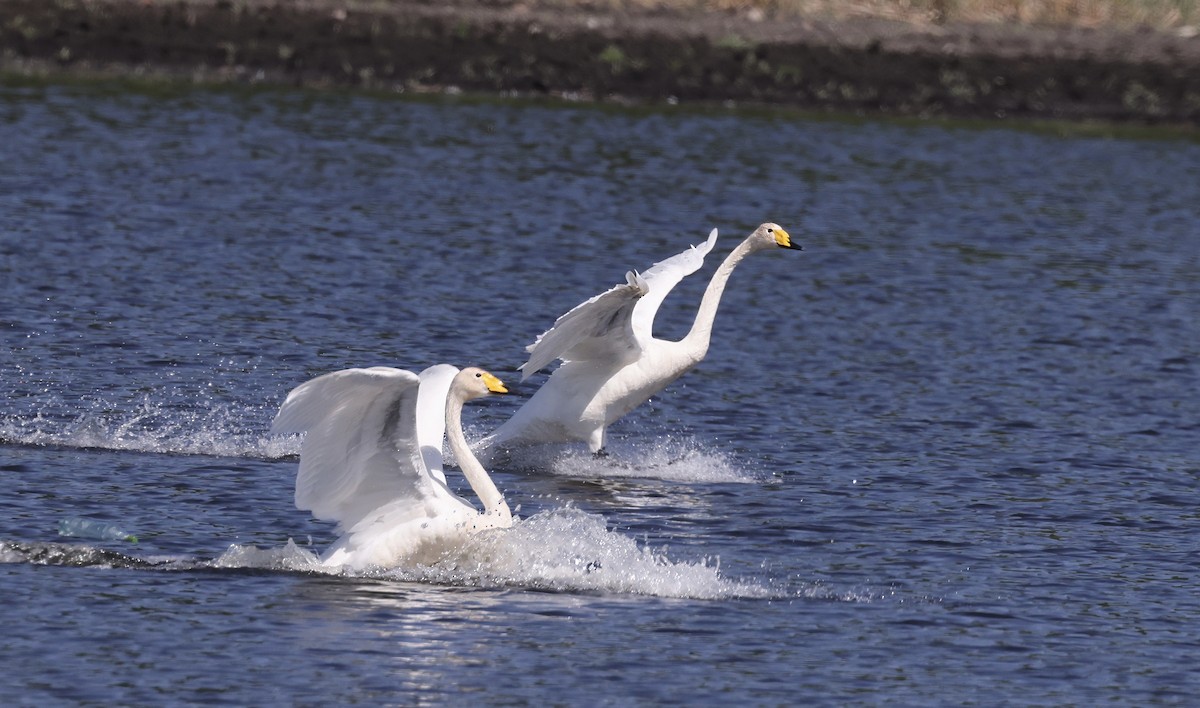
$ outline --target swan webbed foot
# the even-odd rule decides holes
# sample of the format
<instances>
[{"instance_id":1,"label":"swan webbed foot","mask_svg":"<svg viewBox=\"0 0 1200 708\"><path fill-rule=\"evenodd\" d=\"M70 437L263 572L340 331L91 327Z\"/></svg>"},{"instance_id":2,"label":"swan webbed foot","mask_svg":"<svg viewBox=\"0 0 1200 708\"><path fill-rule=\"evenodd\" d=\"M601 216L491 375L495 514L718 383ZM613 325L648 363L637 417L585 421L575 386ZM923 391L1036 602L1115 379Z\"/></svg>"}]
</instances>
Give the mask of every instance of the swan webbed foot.
<instances>
[{"instance_id":1,"label":"swan webbed foot","mask_svg":"<svg viewBox=\"0 0 1200 708\"><path fill-rule=\"evenodd\" d=\"M601 448L592 453L592 460L606 467L630 470L635 470L636 468L633 464L619 459L611 455L606 448Z\"/></svg>"}]
</instances>

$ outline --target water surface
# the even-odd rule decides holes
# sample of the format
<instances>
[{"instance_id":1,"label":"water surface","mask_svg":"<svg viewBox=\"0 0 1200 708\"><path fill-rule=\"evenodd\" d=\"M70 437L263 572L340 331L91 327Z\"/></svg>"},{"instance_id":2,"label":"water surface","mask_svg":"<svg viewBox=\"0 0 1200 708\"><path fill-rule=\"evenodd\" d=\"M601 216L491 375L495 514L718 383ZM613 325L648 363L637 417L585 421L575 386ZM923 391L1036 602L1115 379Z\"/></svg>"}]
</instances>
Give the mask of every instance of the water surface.
<instances>
[{"instance_id":1,"label":"water surface","mask_svg":"<svg viewBox=\"0 0 1200 708\"><path fill-rule=\"evenodd\" d=\"M1183 142L1052 136L997 129L816 121L787 114L616 112L580 107L279 92L186 91L162 96L89 87L0 88L0 556L2 697L13 704L212 702L241 704L458 702L985 703L1185 702L1195 693L1200 445L1200 147ZM661 336L682 336L716 261L764 220L782 223L806 249L755 255L739 267L724 298L707 360L612 429L610 461L568 446L492 472L523 520L513 531L478 540L441 564L347 577L314 572L310 562L337 534L291 505L297 442L268 435L269 421L288 390L310 377L349 366L482 365L515 384L524 346L572 305L721 229L711 262L669 297L655 325ZM58 537L58 522L74 516L109 521L137 533L139 544ZM520 396L468 406L469 435L481 437L520 405ZM528 396L546 374L514 389Z\"/></svg>"}]
</instances>

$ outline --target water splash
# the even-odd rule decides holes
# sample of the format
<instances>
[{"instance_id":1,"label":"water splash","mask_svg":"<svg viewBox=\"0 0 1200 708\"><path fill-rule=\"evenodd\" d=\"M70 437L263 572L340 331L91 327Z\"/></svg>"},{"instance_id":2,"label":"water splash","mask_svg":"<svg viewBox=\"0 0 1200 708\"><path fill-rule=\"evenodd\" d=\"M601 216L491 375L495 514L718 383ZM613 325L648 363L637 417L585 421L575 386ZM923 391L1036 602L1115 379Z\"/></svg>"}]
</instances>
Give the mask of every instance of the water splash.
<instances>
[{"instance_id":1,"label":"water splash","mask_svg":"<svg viewBox=\"0 0 1200 708\"><path fill-rule=\"evenodd\" d=\"M206 409L190 405L184 408L172 402L143 397L132 409L120 410L98 401L72 418L56 419L45 416L41 411L25 416L10 414L0 415L0 443L160 453L273 459L298 454L299 438L273 436L266 432L264 421L269 421L275 412L271 407L240 409L226 403L217 403Z\"/></svg>"},{"instance_id":2,"label":"water splash","mask_svg":"<svg viewBox=\"0 0 1200 708\"><path fill-rule=\"evenodd\" d=\"M209 565L216 568L249 568L299 572L329 572L320 562L318 555L312 551L297 545L293 539L289 539L285 545L279 548L263 549L252 546L232 545Z\"/></svg>"},{"instance_id":3,"label":"water splash","mask_svg":"<svg viewBox=\"0 0 1200 708\"><path fill-rule=\"evenodd\" d=\"M556 591L637 594L664 597L710 599L736 597L768 597L772 591L758 584L722 577L717 560L677 561L668 557L665 549L656 549L608 528L602 517L569 508L539 513L499 533L479 534L429 567L391 571L393 578L452 584L522 587Z\"/></svg>"},{"instance_id":4,"label":"water splash","mask_svg":"<svg viewBox=\"0 0 1200 708\"><path fill-rule=\"evenodd\" d=\"M44 401L37 411L0 414L0 444L26 445L274 460L299 455L301 435L280 436L269 433L269 424L276 412L275 401L238 405L218 400L176 401L161 391L143 396L133 403L114 404L101 400L91 400L86 409L71 416L47 416L43 411L70 409L61 401ZM709 448L704 442L684 437L671 437L612 445L608 457L596 457L581 449L542 445L514 451L507 461L514 466L571 478L598 479L638 478L691 483L754 483L763 477L726 451ZM469 433L480 439L485 433L472 429ZM450 453L446 451L447 464L455 464Z\"/></svg>"},{"instance_id":5,"label":"water splash","mask_svg":"<svg viewBox=\"0 0 1200 708\"><path fill-rule=\"evenodd\" d=\"M761 584L722 577L716 560L680 561L670 559L663 548L658 550L608 528L601 517L571 508L543 512L516 522L512 528L479 534L427 564L416 564L356 574L405 581L464 587L505 587L567 592L633 594L663 597L704 599L773 597L776 593ZM312 552L291 542L279 549L260 549L234 545L212 563L224 568L247 567L294 571L342 573L339 569L324 569Z\"/></svg>"},{"instance_id":6,"label":"water splash","mask_svg":"<svg viewBox=\"0 0 1200 708\"><path fill-rule=\"evenodd\" d=\"M728 452L712 449L702 442L694 439L669 437L630 444L617 444L609 448L607 456L598 457L584 450L574 449L563 451L561 447L535 447L513 453L510 459L514 465L528 469L547 470L558 476L586 479L636 478L689 483L755 483L762 477Z\"/></svg>"},{"instance_id":7,"label":"water splash","mask_svg":"<svg viewBox=\"0 0 1200 708\"><path fill-rule=\"evenodd\" d=\"M817 582L740 580L722 576L717 560L679 561L669 558L665 549L656 549L608 528L600 517L569 508L540 513L505 530L495 530L474 537L428 565L413 565L356 573L321 566L317 553L290 540L281 547L263 548L233 544L217 558L209 560L179 555L137 556L94 546L49 542L0 541L0 563L176 572L203 570L252 570L362 577L451 587L524 589L568 593L630 595L707 600L733 599L804 600L862 603L896 600L895 594L863 588L840 590Z\"/></svg>"}]
</instances>

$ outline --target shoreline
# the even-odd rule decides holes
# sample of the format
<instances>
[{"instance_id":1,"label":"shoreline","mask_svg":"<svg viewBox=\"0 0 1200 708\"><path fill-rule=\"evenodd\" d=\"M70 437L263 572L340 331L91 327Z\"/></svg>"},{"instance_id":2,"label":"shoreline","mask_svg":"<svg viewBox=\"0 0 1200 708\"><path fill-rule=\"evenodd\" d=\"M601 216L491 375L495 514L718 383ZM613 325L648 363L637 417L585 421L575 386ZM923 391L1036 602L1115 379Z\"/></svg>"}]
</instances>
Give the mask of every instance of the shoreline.
<instances>
[{"instance_id":1,"label":"shoreline","mask_svg":"<svg viewBox=\"0 0 1200 708\"><path fill-rule=\"evenodd\" d=\"M514 2L428 4L419 0L350 3L304 0L285 5L251 0L0 0L0 72L30 76L157 76L200 83L236 82L321 87L355 87L402 92L465 91L481 93L554 96L597 101L761 104L861 115L996 119L1009 118L1200 126L1200 38L1191 33L988 24L915 25L876 19L830 20L738 14L527 5Z\"/></svg>"}]
</instances>

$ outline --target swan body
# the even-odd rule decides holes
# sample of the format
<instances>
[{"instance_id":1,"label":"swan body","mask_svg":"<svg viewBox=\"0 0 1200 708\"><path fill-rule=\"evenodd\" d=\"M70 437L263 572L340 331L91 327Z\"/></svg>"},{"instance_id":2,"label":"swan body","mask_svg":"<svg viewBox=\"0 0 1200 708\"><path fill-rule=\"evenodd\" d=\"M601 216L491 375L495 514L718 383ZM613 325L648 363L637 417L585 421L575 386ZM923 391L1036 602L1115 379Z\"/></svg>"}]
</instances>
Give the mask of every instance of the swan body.
<instances>
[{"instance_id":1,"label":"swan body","mask_svg":"<svg viewBox=\"0 0 1200 708\"><path fill-rule=\"evenodd\" d=\"M563 361L541 388L507 421L482 443L493 450L522 444L585 441L594 454L603 451L608 426L650 398L699 363L708 351L713 323L721 295L732 271L749 253L772 248L800 249L781 226L765 222L732 251L717 269L707 287L691 330L680 342L652 337L653 317L671 289L685 277L699 269L716 242L717 230L713 228L707 240L655 265L644 273L628 272L626 282L588 300L563 315L527 349L530 359L520 367L523 381L558 358Z\"/></svg>"},{"instance_id":2,"label":"swan body","mask_svg":"<svg viewBox=\"0 0 1200 708\"><path fill-rule=\"evenodd\" d=\"M272 423L272 433L304 433L295 491L296 508L311 511L315 518L336 521L343 535L320 557L323 565L356 569L393 566L405 560L433 557L473 532L511 526L513 517L500 492L468 447L460 425L463 402L507 390L497 377L479 368L458 369L444 364L428 368L419 375L387 366L336 371L310 380L291 391ZM483 508L482 512L449 489L441 464L443 435Z\"/></svg>"}]
</instances>

